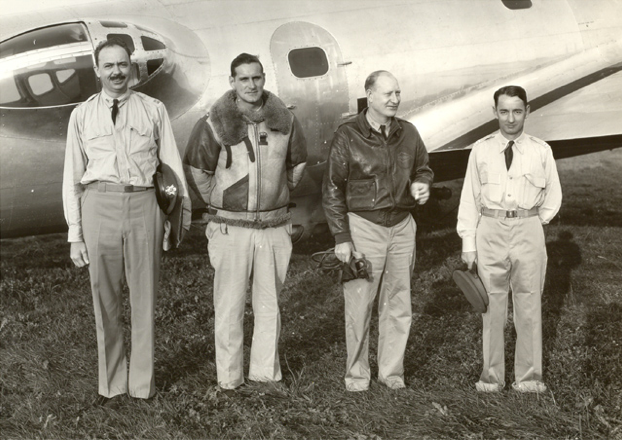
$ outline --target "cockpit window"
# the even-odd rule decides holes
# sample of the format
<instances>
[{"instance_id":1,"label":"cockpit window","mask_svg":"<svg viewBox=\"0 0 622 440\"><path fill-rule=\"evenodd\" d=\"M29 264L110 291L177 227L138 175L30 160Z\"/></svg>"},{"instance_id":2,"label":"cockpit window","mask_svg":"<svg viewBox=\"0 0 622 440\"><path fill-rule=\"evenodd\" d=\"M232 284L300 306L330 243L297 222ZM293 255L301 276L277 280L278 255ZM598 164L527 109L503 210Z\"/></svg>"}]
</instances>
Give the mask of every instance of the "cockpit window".
<instances>
[{"instance_id":1,"label":"cockpit window","mask_svg":"<svg viewBox=\"0 0 622 440\"><path fill-rule=\"evenodd\" d=\"M10 56L47 48L88 41L88 38L84 26L78 23L67 24L39 29L18 36L10 39L0 44L0 59Z\"/></svg>"},{"instance_id":2,"label":"cockpit window","mask_svg":"<svg viewBox=\"0 0 622 440\"><path fill-rule=\"evenodd\" d=\"M82 102L98 90L95 74L93 68L93 49L83 25L76 23L72 23L31 31L0 43L0 107L27 108L65 105Z\"/></svg>"},{"instance_id":3,"label":"cockpit window","mask_svg":"<svg viewBox=\"0 0 622 440\"><path fill-rule=\"evenodd\" d=\"M321 76L327 73L329 68L328 60L325 51L318 47L309 47L311 48L296 49L289 52L288 57L291 70L294 75L299 78L305 78Z\"/></svg>"}]
</instances>

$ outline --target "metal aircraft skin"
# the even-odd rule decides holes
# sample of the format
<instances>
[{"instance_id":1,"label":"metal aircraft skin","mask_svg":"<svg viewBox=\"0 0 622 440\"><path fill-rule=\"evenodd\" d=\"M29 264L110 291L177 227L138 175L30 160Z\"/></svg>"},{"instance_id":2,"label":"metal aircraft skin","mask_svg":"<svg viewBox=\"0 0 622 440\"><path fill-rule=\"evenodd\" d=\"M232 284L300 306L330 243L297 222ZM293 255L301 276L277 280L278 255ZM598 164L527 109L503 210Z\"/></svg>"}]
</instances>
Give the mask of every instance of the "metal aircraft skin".
<instances>
[{"instance_id":1,"label":"metal aircraft skin","mask_svg":"<svg viewBox=\"0 0 622 440\"><path fill-rule=\"evenodd\" d=\"M471 143L499 128L491 110L493 90L512 83L526 88L532 109L525 131L549 142L558 158L622 146L622 0L255 0L57 0L48 2L0 0L0 238L5 238L66 230L61 197L64 153L68 118L74 107L101 89L93 72L93 52L98 43L112 35L122 38L133 48L134 88L161 100L168 109L182 157L192 126L228 88L229 62L242 51L259 55L266 71L266 88L280 96L302 122L310 151L304 179L293 195L293 220L298 238L308 236L317 225L325 222L321 206L321 180L334 129L365 106L364 79L373 70L388 70L397 77L403 94L398 116L414 123L424 138L438 182L462 177Z\"/></svg>"}]
</instances>

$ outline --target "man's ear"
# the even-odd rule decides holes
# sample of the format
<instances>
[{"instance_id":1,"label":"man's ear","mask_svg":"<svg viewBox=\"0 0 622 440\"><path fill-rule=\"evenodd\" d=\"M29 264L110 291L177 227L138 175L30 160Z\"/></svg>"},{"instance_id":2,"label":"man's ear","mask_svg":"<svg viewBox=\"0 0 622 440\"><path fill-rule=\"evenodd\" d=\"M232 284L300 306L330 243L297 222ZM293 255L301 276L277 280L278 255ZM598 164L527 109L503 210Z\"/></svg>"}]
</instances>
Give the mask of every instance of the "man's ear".
<instances>
[{"instance_id":1,"label":"man's ear","mask_svg":"<svg viewBox=\"0 0 622 440\"><path fill-rule=\"evenodd\" d=\"M234 85L235 81L235 78L231 76L229 78L229 82L232 89L236 88L235 87Z\"/></svg>"},{"instance_id":2,"label":"man's ear","mask_svg":"<svg viewBox=\"0 0 622 440\"><path fill-rule=\"evenodd\" d=\"M496 119L498 119L498 115L497 110L495 105L492 106L493 115L494 115Z\"/></svg>"},{"instance_id":3,"label":"man's ear","mask_svg":"<svg viewBox=\"0 0 622 440\"><path fill-rule=\"evenodd\" d=\"M526 108L525 118L527 118L530 114L530 107L531 106L527 105Z\"/></svg>"}]
</instances>

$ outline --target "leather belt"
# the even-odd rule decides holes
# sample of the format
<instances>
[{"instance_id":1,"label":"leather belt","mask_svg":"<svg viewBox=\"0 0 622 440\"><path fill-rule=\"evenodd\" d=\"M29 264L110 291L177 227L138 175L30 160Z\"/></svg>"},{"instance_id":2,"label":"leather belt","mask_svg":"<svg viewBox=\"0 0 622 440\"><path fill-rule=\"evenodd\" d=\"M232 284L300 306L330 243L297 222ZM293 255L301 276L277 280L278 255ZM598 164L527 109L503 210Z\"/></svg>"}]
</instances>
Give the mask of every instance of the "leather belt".
<instances>
[{"instance_id":1,"label":"leather belt","mask_svg":"<svg viewBox=\"0 0 622 440\"><path fill-rule=\"evenodd\" d=\"M86 185L87 187L95 189L99 192L113 192L128 193L146 191L153 188L152 187L138 186L123 184L118 184L106 182L96 181Z\"/></svg>"},{"instance_id":2,"label":"leather belt","mask_svg":"<svg viewBox=\"0 0 622 440\"><path fill-rule=\"evenodd\" d=\"M526 218L536 216L538 215L538 208L533 208L529 210L522 209L514 210L500 210L494 209L482 208L481 214L488 217L499 218Z\"/></svg>"}]
</instances>

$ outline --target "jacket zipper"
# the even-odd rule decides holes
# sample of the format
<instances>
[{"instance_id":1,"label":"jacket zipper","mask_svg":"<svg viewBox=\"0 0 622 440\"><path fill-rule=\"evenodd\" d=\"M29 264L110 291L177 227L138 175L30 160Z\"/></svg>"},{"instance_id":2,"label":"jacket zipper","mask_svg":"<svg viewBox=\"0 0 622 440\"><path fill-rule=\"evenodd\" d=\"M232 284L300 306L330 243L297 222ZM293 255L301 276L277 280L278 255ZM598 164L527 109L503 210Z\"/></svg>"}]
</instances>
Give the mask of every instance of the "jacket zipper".
<instances>
[{"instance_id":1,"label":"jacket zipper","mask_svg":"<svg viewBox=\"0 0 622 440\"><path fill-rule=\"evenodd\" d=\"M391 148L388 143L388 139L383 139L385 150L387 152L388 158L389 168L389 172L391 176L391 188L389 192L393 209L396 205L395 198L393 192L395 188L395 175L397 171L395 169L395 164L393 152Z\"/></svg>"},{"instance_id":2,"label":"jacket zipper","mask_svg":"<svg viewBox=\"0 0 622 440\"><path fill-rule=\"evenodd\" d=\"M256 148L256 156L257 180L256 184L257 188L256 195L256 221L260 221L260 204L261 182L261 157L259 141L258 142L259 137L257 128L257 124L253 124L254 132L254 137Z\"/></svg>"}]
</instances>

